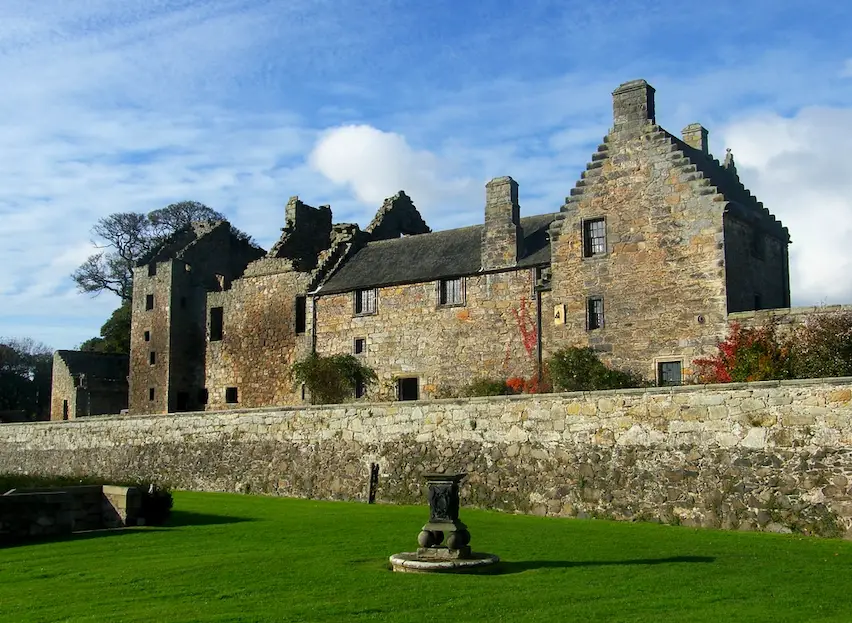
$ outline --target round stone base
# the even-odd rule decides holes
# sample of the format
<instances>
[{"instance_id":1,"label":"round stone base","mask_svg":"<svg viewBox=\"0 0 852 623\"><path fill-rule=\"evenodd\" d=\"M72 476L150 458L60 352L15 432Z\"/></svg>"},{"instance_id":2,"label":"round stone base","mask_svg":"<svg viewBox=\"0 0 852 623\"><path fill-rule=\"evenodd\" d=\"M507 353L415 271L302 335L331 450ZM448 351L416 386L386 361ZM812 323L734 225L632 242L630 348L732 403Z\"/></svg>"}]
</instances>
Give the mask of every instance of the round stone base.
<instances>
[{"instance_id":1,"label":"round stone base","mask_svg":"<svg viewBox=\"0 0 852 623\"><path fill-rule=\"evenodd\" d=\"M499 562L499 557L493 554L483 553L472 553L470 558L445 560L425 559L421 557L415 552L404 552L393 555L389 559L394 572L423 573L474 573L487 570L491 566Z\"/></svg>"}]
</instances>

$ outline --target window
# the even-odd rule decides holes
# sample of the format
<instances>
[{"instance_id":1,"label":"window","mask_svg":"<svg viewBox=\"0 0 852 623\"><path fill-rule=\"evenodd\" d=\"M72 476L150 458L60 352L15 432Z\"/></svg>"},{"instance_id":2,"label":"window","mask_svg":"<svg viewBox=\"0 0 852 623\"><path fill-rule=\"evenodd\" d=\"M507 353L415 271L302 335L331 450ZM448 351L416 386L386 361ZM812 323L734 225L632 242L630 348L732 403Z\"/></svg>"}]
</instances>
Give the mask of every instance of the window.
<instances>
[{"instance_id":1,"label":"window","mask_svg":"<svg viewBox=\"0 0 852 623\"><path fill-rule=\"evenodd\" d=\"M146 305L145 309L148 310L153 310L154 306L154 296L153 294L149 294L147 295L146 296Z\"/></svg>"},{"instance_id":2,"label":"window","mask_svg":"<svg viewBox=\"0 0 852 623\"><path fill-rule=\"evenodd\" d=\"M154 351L150 351L149 354L149 364L151 365L155 365L156 361L156 352Z\"/></svg>"},{"instance_id":3,"label":"window","mask_svg":"<svg viewBox=\"0 0 852 623\"><path fill-rule=\"evenodd\" d=\"M410 377L408 378L401 378L397 379L397 390L398 400L403 401L411 401L418 400L419 396L419 385L417 377Z\"/></svg>"},{"instance_id":4,"label":"window","mask_svg":"<svg viewBox=\"0 0 852 623\"><path fill-rule=\"evenodd\" d=\"M604 318L603 297L591 297L587 299L587 330L593 330L602 328L604 325Z\"/></svg>"},{"instance_id":5,"label":"window","mask_svg":"<svg viewBox=\"0 0 852 623\"><path fill-rule=\"evenodd\" d=\"M210 341L220 341L223 337L223 307L214 307L210 309Z\"/></svg>"},{"instance_id":6,"label":"window","mask_svg":"<svg viewBox=\"0 0 852 623\"><path fill-rule=\"evenodd\" d=\"M457 306L465 304L465 283L463 277L451 279L443 279L439 281L438 295L439 293L438 302L440 306Z\"/></svg>"},{"instance_id":7,"label":"window","mask_svg":"<svg viewBox=\"0 0 852 623\"><path fill-rule=\"evenodd\" d=\"M67 400L63 400L62 412L63 416L62 419L64 420L68 420L69 418L69 407L68 402Z\"/></svg>"},{"instance_id":8,"label":"window","mask_svg":"<svg viewBox=\"0 0 852 623\"><path fill-rule=\"evenodd\" d=\"M751 231L751 239L750 243L752 256L758 259L764 259L764 254L765 250L764 243L764 237L760 229L754 228Z\"/></svg>"},{"instance_id":9,"label":"window","mask_svg":"<svg viewBox=\"0 0 852 623\"><path fill-rule=\"evenodd\" d=\"M366 351L366 338L354 338L353 346L353 350L354 354L364 354Z\"/></svg>"},{"instance_id":10,"label":"window","mask_svg":"<svg viewBox=\"0 0 852 623\"><path fill-rule=\"evenodd\" d=\"M297 296L295 303L295 334L301 334L306 332L306 296Z\"/></svg>"},{"instance_id":11,"label":"window","mask_svg":"<svg viewBox=\"0 0 852 623\"><path fill-rule=\"evenodd\" d=\"M367 315L376 313L377 305L377 289L364 289L355 291L354 306L355 315Z\"/></svg>"},{"instance_id":12,"label":"window","mask_svg":"<svg viewBox=\"0 0 852 623\"><path fill-rule=\"evenodd\" d=\"M145 342L149 342L151 337L151 335L150 331L145 331L144 334L144 340Z\"/></svg>"},{"instance_id":13,"label":"window","mask_svg":"<svg viewBox=\"0 0 852 623\"><path fill-rule=\"evenodd\" d=\"M238 388L234 387L227 387L225 394L225 402L229 404L233 404L238 403Z\"/></svg>"},{"instance_id":14,"label":"window","mask_svg":"<svg viewBox=\"0 0 852 623\"><path fill-rule=\"evenodd\" d=\"M657 369L658 385L661 386L674 386L682 384L681 361L663 361L658 363Z\"/></svg>"},{"instance_id":15,"label":"window","mask_svg":"<svg viewBox=\"0 0 852 623\"><path fill-rule=\"evenodd\" d=\"M148 276L151 277L155 276L157 272L157 266L155 262L152 262L147 265L148 271Z\"/></svg>"},{"instance_id":16,"label":"window","mask_svg":"<svg viewBox=\"0 0 852 623\"><path fill-rule=\"evenodd\" d=\"M597 255L601 255L606 253L606 232L605 219L599 218L583 221L583 237L584 257L591 257Z\"/></svg>"},{"instance_id":17,"label":"window","mask_svg":"<svg viewBox=\"0 0 852 623\"><path fill-rule=\"evenodd\" d=\"M153 401L155 398L155 389L154 387L150 387L149 390L149 401Z\"/></svg>"},{"instance_id":18,"label":"window","mask_svg":"<svg viewBox=\"0 0 852 623\"><path fill-rule=\"evenodd\" d=\"M366 384L360 379L356 382L355 391L355 398L360 399L366 395Z\"/></svg>"},{"instance_id":19,"label":"window","mask_svg":"<svg viewBox=\"0 0 852 623\"><path fill-rule=\"evenodd\" d=\"M199 404L204 405L208 403L209 396L207 388L202 388L198 390L198 400Z\"/></svg>"}]
</instances>

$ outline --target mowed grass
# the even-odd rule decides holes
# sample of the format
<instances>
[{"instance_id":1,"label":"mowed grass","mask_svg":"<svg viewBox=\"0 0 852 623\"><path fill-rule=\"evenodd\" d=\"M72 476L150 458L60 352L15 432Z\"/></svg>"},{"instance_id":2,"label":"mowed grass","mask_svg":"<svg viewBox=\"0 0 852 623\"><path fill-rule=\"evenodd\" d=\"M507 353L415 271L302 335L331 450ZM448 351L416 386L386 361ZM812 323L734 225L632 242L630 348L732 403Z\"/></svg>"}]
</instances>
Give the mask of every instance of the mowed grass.
<instances>
[{"instance_id":1,"label":"mowed grass","mask_svg":"<svg viewBox=\"0 0 852 623\"><path fill-rule=\"evenodd\" d=\"M701 530L650 524L545 518L463 509L462 518L472 531L474 550L496 553L506 562L492 575L429 575L393 573L388 570L387 556L416 548L416 536L427 517L427 508L326 502L225 494L177 492L171 525L92 534L0 549L0 617L4 621L329 621L352 620L409 621L852 621L852 542L793 536Z\"/></svg>"}]
</instances>

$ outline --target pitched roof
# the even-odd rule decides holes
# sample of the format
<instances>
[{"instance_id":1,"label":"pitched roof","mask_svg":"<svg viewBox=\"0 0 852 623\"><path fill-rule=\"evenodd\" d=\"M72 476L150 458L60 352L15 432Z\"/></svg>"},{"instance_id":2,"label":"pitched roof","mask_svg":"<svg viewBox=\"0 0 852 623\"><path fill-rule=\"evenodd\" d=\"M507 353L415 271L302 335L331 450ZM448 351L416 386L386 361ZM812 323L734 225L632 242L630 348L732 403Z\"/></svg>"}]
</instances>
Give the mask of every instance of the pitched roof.
<instances>
[{"instance_id":1,"label":"pitched roof","mask_svg":"<svg viewBox=\"0 0 852 623\"><path fill-rule=\"evenodd\" d=\"M461 228L415 235L388 240L371 241L351 257L318 291L322 294L332 294L356 289L435 280L443 278L477 274L481 268L481 240L483 224ZM524 255L516 264L520 268L549 264L550 260L550 246L547 229L557 215L555 213L525 217L520 220L524 238Z\"/></svg>"},{"instance_id":2,"label":"pitched roof","mask_svg":"<svg viewBox=\"0 0 852 623\"><path fill-rule=\"evenodd\" d=\"M125 354L109 354L83 351L59 350L55 352L65 363L72 375L84 374L92 378L107 379L124 381L128 375L129 367L129 356Z\"/></svg>"}]
</instances>

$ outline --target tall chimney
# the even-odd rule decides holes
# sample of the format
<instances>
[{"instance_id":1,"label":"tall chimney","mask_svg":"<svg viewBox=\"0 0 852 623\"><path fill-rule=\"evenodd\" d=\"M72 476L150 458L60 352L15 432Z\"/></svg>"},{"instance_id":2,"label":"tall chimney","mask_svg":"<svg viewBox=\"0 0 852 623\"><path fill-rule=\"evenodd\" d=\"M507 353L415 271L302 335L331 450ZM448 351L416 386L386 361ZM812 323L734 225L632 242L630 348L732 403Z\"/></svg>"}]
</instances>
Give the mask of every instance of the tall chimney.
<instances>
[{"instance_id":1,"label":"tall chimney","mask_svg":"<svg viewBox=\"0 0 852 623\"><path fill-rule=\"evenodd\" d=\"M682 137L683 141L692 147L706 154L709 154L708 137L708 131L700 123L693 123L682 129Z\"/></svg>"},{"instance_id":2,"label":"tall chimney","mask_svg":"<svg viewBox=\"0 0 852 623\"><path fill-rule=\"evenodd\" d=\"M485 224L482 231L481 248L481 266L484 271L515 266L522 253L523 238L520 223L520 210L518 202L518 184L510 177L506 176L493 179L486 184Z\"/></svg>"},{"instance_id":3,"label":"tall chimney","mask_svg":"<svg viewBox=\"0 0 852 623\"><path fill-rule=\"evenodd\" d=\"M646 124L655 122L655 104L654 99L655 89L643 79L622 83L613 93L613 113L614 123L613 128L615 132L637 130Z\"/></svg>"}]
</instances>

